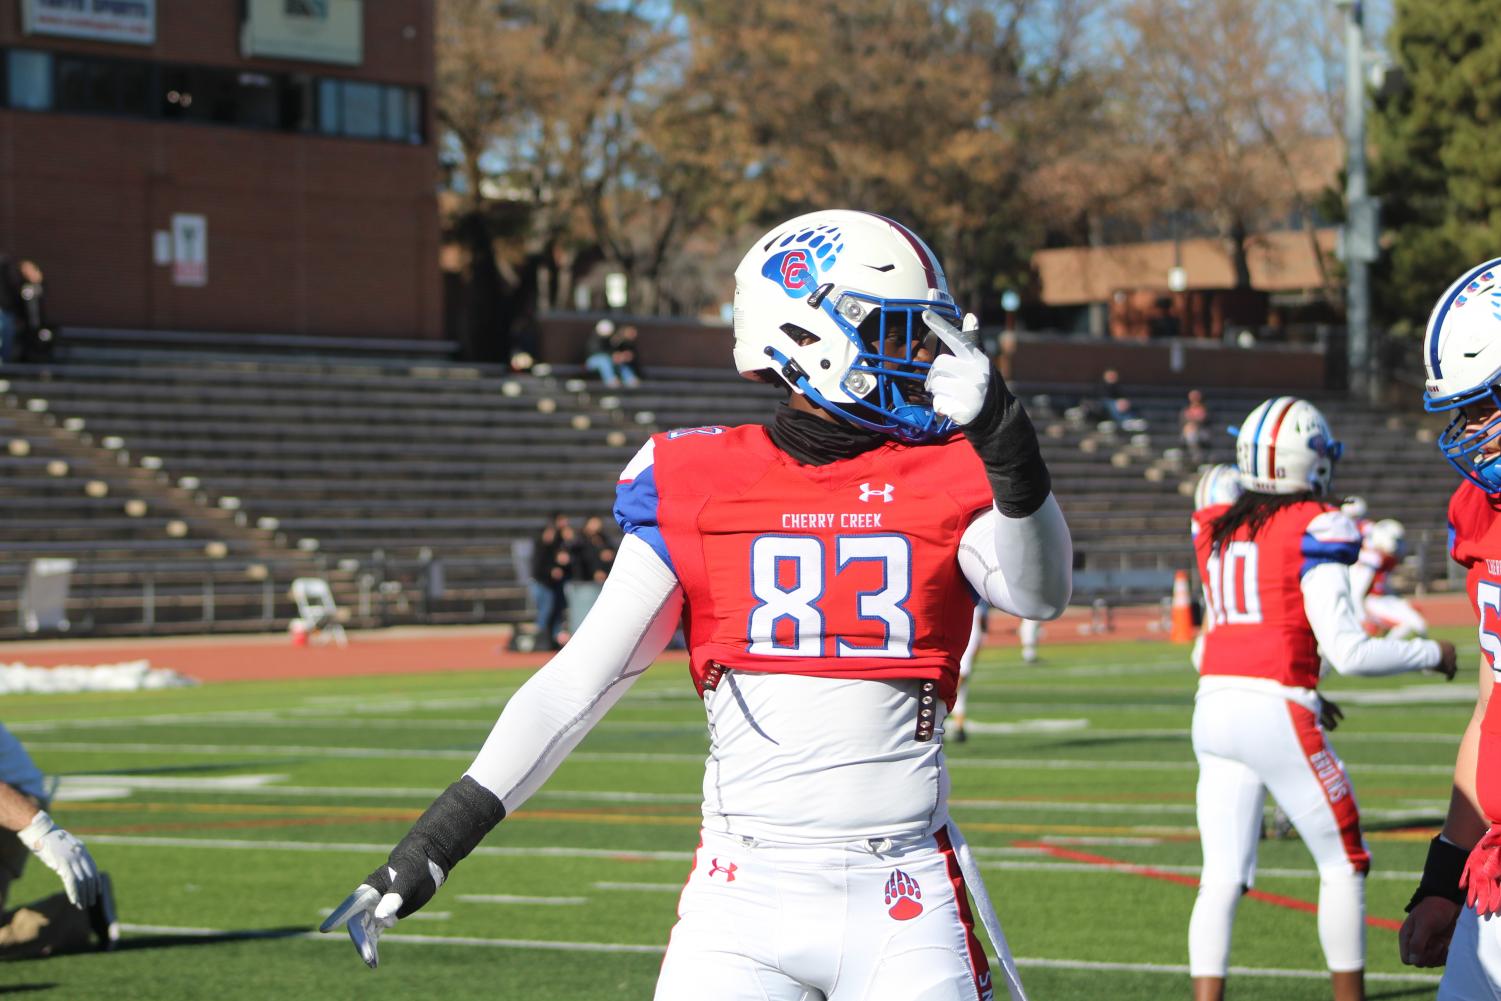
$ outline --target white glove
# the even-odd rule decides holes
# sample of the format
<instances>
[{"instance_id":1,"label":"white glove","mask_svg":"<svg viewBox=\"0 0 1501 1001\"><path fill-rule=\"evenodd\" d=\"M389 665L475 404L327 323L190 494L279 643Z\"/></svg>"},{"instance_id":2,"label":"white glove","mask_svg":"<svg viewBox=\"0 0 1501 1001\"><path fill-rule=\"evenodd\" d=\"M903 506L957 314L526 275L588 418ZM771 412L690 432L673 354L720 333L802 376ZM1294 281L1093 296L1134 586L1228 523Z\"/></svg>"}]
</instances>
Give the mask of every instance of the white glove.
<instances>
[{"instance_id":1,"label":"white glove","mask_svg":"<svg viewBox=\"0 0 1501 1001\"><path fill-rule=\"evenodd\" d=\"M925 385L932 398L934 410L961 425L969 424L982 410L991 376L992 363L979 346L978 321L974 314L965 314L962 329L956 329L947 319L931 310L923 310L922 319L932 332L952 353L939 355L932 363Z\"/></svg>"},{"instance_id":2,"label":"white glove","mask_svg":"<svg viewBox=\"0 0 1501 1001\"><path fill-rule=\"evenodd\" d=\"M100 875L94 861L81 841L55 824L45 811L40 811L18 834L22 842L61 878L69 901L81 910L92 906L99 897Z\"/></svg>"},{"instance_id":3,"label":"white glove","mask_svg":"<svg viewBox=\"0 0 1501 1001\"><path fill-rule=\"evenodd\" d=\"M362 884L335 908L319 927L321 932L329 932L347 923L347 931L361 959L373 970L378 966L378 940L381 934L397 922L396 912L403 902L401 895L390 893L385 894L368 884Z\"/></svg>"}]
</instances>

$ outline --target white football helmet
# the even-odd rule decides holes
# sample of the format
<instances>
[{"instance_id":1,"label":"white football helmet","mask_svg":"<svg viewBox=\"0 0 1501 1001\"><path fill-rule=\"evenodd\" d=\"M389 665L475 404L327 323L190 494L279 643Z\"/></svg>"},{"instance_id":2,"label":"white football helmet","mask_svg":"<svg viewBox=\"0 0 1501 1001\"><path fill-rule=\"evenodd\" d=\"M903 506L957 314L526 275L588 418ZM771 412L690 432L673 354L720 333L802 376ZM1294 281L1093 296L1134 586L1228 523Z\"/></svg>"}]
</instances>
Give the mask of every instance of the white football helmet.
<instances>
[{"instance_id":1,"label":"white football helmet","mask_svg":"<svg viewBox=\"0 0 1501 1001\"><path fill-rule=\"evenodd\" d=\"M1501 405L1501 280L1501 257L1469 269L1446 290L1430 313L1423 346L1427 376L1423 404L1429 412L1455 411L1453 418L1436 443L1447 460L1464 476L1489 493L1501 493L1501 452L1489 447L1501 434L1501 421L1492 421L1473 433L1466 428L1480 414Z\"/></svg>"},{"instance_id":2,"label":"white football helmet","mask_svg":"<svg viewBox=\"0 0 1501 1001\"><path fill-rule=\"evenodd\" d=\"M910 229L881 216L858 211L825 210L796 217L762 236L737 266L734 306L735 360L738 371L753 378L767 371L822 408L854 424L908 441L931 441L955 430L952 422L934 411L924 384L930 365L917 359L919 348L937 354L936 342L920 315L929 308L958 325L962 322L936 255Z\"/></svg>"},{"instance_id":3,"label":"white football helmet","mask_svg":"<svg viewBox=\"0 0 1501 1001\"><path fill-rule=\"evenodd\" d=\"M1340 506L1340 511L1353 521L1358 522L1365 518L1368 512L1368 505L1363 497L1353 495L1346 498Z\"/></svg>"},{"instance_id":4,"label":"white football helmet","mask_svg":"<svg viewBox=\"0 0 1501 1001\"><path fill-rule=\"evenodd\" d=\"M1243 422L1237 437L1237 464L1243 488L1249 491L1277 494L1288 494L1307 491L1319 496L1328 492L1335 464L1343 452L1343 445L1334 439L1326 419L1314 404L1296 397L1284 396L1267 400L1254 409Z\"/></svg>"},{"instance_id":5,"label":"white football helmet","mask_svg":"<svg viewBox=\"0 0 1501 1001\"><path fill-rule=\"evenodd\" d=\"M1401 556L1405 550L1405 528L1401 522L1395 519L1383 519L1372 526L1369 538L1369 545L1378 552L1391 556Z\"/></svg>"},{"instance_id":6,"label":"white football helmet","mask_svg":"<svg viewBox=\"0 0 1501 1001\"><path fill-rule=\"evenodd\" d=\"M1198 511L1214 505L1233 504L1243 492L1236 465L1222 463L1211 466L1201 476L1194 490L1194 510Z\"/></svg>"}]
</instances>

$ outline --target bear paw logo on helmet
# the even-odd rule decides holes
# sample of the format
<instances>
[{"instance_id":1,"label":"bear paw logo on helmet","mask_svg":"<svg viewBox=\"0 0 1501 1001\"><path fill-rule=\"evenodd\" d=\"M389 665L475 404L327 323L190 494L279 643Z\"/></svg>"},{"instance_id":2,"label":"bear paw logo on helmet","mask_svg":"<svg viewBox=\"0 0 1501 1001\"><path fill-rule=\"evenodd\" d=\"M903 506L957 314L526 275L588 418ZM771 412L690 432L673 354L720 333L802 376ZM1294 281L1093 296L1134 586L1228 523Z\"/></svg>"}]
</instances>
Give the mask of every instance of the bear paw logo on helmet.
<instances>
[{"instance_id":1,"label":"bear paw logo on helmet","mask_svg":"<svg viewBox=\"0 0 1501 1001\"><path fill-rule=\"evenodd\" d=\"M794 234L781 241L781 247L789 247L772 254L762 266L762 275L778 284L792 297L807 295L815 289L819 272L828 270L836 263L838 254L844 249L839 228L831 225L819 225Z\"/></svg>"}]
</instances>

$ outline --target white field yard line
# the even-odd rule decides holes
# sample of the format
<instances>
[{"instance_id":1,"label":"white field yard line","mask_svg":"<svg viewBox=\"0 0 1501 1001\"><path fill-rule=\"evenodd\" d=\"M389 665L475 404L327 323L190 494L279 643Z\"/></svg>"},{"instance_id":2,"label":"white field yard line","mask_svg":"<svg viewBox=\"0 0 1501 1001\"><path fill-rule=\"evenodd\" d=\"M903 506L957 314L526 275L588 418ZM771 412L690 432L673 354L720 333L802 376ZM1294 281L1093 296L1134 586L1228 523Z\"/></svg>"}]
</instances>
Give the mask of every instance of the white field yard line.
<instances>
[{"instance_id":1,"label":"white field yard line","mask_svg":"<svg viewBox=\"0 0 1501 1001\"><path fill-rule=\"evenodd\" d=\"M415 935L387 932L380 939L384 942L508 949L530 949L574 952L663 954L666 946L597 942L571 942L543 940L497 939L462 936ZM1067 970L1161 974L1187 977L1187 965L1140 963L1120 963L1052 958L1016 957L1019 966ZM211 937L227 935L249 938L259 937L256 933L212 928L127 924L121 926L125 933ZM1229 972L1234 976L1304 979L1327 979L1327 970L1240 967L1232 966ZM1365 973L1367 981L1393 983L1438 984L1439 975L1372 972ZM269 930L263 937L330 942L347 949L346 936L308 931L289 935Z\"/></svg>"},{"instance_id":2,"label":"white field yard line","mask_svg":"<svg viewBox=\"0 0 1501 1001\"><path fill-rule=\"evenodd\" d=\"M436 787L314 787L274 785L277 775L250 775L221 778L186 779L125 775L71 775L63 777L56 800L62 802L99 797L101 790L112 789L125 796L135 789L187 791L255 796L312 798L431 799L441 790ZM1015 812L1165 814L1194 815L1196 807L1185 803L1129 803L1011 799L959 799L949 800L956 810L1002 810ZM528 800L601 802L606 803L700 804L702 797L696 793L661 793L614 790L543 790ZM1423 819L1445 810L1446 802L1435 800L1399 808L1362 808L1362 816L1373 819ZM525 813L525 805L516 812Z\"/></svg>"},{"instance_id":3,"label":"white field yard line","mask_svg":"<svg viewBox=\"0 0 1501 1001\"><path fill-rule=\"evenodd\" d=\"M249 728L274 728L381 729L456 733L471 728L478 734L488 733L496 718L417 719L372 717L353 715L328 716L325 710L317 710L316 715L304 710L267 710L90 719L54 720L7 724L12 732L26 734L78 730L183 726L208 723L221 727L240 723ZM965 726L971 734L1061 733L1087 729L1091 736L1107 738L1155 738L1188 740L1191 735L1189 728L1095 728L1084 718L1039 718L990 723L972 719ZM1426 743L1457 746L1461 734L1405 731L1350 732L1348 727L1335 738L1335 742ZM612 720L607 718L594 726L596 730L634 731L639 730L703 733L707 724L699 720L686 721ZM997 710L1002 712L1015 708L999 700Z\"/></svg>"},{"instance_id":4,"label":"white field yard line","mask_svg":"<svg viewBox=\"0 0 1501 1001\"><path fill-rule=\"evenodd\" d=\"M212 838L192 838L171 836L117 835L95 833L88 836L88 841L125 847L225 850L271 850L312 852L331 851L355 853L389 853L389 844ZM689 862L695 857L692 850L675 851L577 848L553 846L540 847L493 845L479 845L470 854L495 857L630 860ZM974 849L976 855L983 858L1014 857L1036 857L1040 852L1031 848L980 848Z\"/></svg>"},{"instance_id":5,"label":"white field yard line","mask_svg":"<svg viewBox=\"0 0 1501 1001\"><path fill-rule=\"evenodd\" d=\"M1096 863L1084 863L1002 860L982 861L977 864L983 869L1048 873L1087 873L1097 876L1104 872L1135 874L1145 870L1193 876L1200 874L1200 865L1169 865L1146 862L1134 863L1125 862L1106 866ZM1317 869L1257 868L1256 877L1317 880ZM1366 878L1417 884L1422 875L1420 871L1396 871L1373 869Z\"/></svg>"},{"instance_id":6,"label":"white field yard line","mask_svg":"<svg viewBox=\"0 0 1501 1001\"><path fill-rule=\"evenodd\" d=\"M28 743L28 750L39 751L206 755L222 754L291 757L317 756L362 759L394 759L417 758L471 761L476 751L344 746L167 743L36 741ZM1036 770L1145 771L1195 772L1197 765L1193 760L1171 761L1012 758L949 758L947 763L953 769L974 768ZM575 752L568 757L574 761L632 763L703 763L703 753ZM1365 764L1346 760L1346 765L1356 773L1406 775L1452 775L1454 765Z\"/></svg>"},{"instance_id":7,"label":"white field yard line","mask_svg":"<svg viewBox=\"0 0 1501 1001\"><path fill-rule=\"evenodd\" d=\"M591 898L574 896L570 897L552 897L494 894L461 894L456 896L457 901L470 903L493 904L515 904L557 906L586 905Z\"/></svg>"},{"instance_id":8,"label":"white field yard line","mask_svg":"<svg viewBox=\"0 0 1501 1001\"><path fill-rule=\"evenodd\" d=\"M389 845L368 843L312 842L90 834L88 840L95 843L140 848L373 853L389 852ZM1199 873L1199 866L1163 865L1147 862L1106 867L1095 864L1025 860L1036 855L1036 849L975 848L982 868L1049 873L1087 872L1098 876L1102 871L1128 872L1140 868L1192 875ZM645 851L550 847L497 846L480 845L471 855L506 858L555 858L559 859L634 860L645 858L654 861L689 862L693 857L692 851ZM1257 874L1269 878L1317 878L1315 869L1261 868ZM1367 878L1416 883L1422 873L1375 869ZM628 884L608 884L611 889L625 888ZM644 884L642 888L657 889L658 884ZM683 887L680 883L671 885L678 890Z\"/></svg>"},{"instance_id":9,"label":"white field yard line","mask_svg":"<svg viewBox=\"0 0 1501 1001\"><path fill-rule=\"evenodd\" d=\"M281 840L263 840L192 838L157 836L94 834L87 835L89 842L127 847L226 850L368 853L389 854L391 847L389 843L312 842ZM471 856L521 858L620 859L679 862L690 862L695 855L691 850L676 851L479 845L471 852Z\"/></svg>"},{"instance_id":10,"label":"white field yard line","mask_svg":"<svg viewBox=\"0 0 1501 1001\"><path fill-rule=\"evenodd\" d=\"M469 729L482 738L494 726L495 716L484 719L414 719L362 717L293 716L281 713L227 713L139 718L112 718L105 720L62 720L26 723L7 727L15 733L53 733L66 730L95 730L204 725L210 723L221 730L237 725L250 729L339 729L433 731L458 734ZM624 720L614 721L605 719L592 729L628 731L642 730L702 733L706 731L706 721L674 721Z\"/></svg>"}]
</instances>

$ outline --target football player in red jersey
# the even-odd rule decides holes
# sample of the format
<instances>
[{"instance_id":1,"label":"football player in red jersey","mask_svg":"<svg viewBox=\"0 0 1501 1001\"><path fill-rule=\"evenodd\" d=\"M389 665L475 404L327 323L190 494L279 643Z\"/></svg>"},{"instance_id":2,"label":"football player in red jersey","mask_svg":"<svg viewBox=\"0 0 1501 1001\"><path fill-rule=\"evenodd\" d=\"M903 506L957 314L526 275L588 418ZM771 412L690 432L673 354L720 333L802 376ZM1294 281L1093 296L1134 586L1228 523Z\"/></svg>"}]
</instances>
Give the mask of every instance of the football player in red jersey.
<instances>
[{"instance_id":1,"label":"football player in red jersey","mask_svg":"<svg viewBox=\"0 0 1501 1001\"><path fill-rule=\"evenodd\" d=\"M703 785L701 845L682 897L655 994L658 1001L913 1001L985 1001L1004 988L1016 1000L1023 990L967 848L949 817L943 730L977 597L1012 615L1046 620L1062 614L1071 593L1071 541L1028 417L976 343L976 321L957 310L934 252L906 227L877 215L824 210L794 219L761 236L736 269L734 358L742 375L786 384L790 394L769 425L687 428L653 436L621 474L615 511L625 535L598 601L569 643L512 697L468 771L438 798L390 855L325 922L325 930L346 922L363 959L374 967L378 934L427 902L456 864L507 814L524 802L662 650L681 621L688 641L691 677L707 712L711 745ZM970 895L996 947L1000 969L993 973L973 931Z\"/></svg>"},{"instance_id":2,"label":"football player in red jersey","mask_svg":"<svg viewBox=\"0 0 1501 1001\"><path fill-rule=\"evenodd\" d=\"M1199 890L1188 929L1194 1001L1223 999L1234 915L1239 899L1253 884L1265 793L1270 792L1313 854L1320 876L1318 930L1337 1001L1364 999L1364 877L1370 865L1353 792L1343 764L1325 738L1319 695L1320 651L1341 674L1376 675L1434 668L1451 679L1455 671L1455 647L1426 640L1375 639L1366 635L1351 601L1348 570L1359 552L1360 536L1353 523L1326 498L1341 448L1318 409L1305 400L1281 396L1258 405L1243 422L1237 438L1237 465L1243 493L1231 503L1207 506L1192 515L1192 533L1211 626L1205 636L1191 733L1199 770L1196 799L1203 860Z\"/></svg>"},{"instance_id":3,"label":"football player in red jersey","mask_svg":"<svg viewBox=\"0 0 1501 1001\"><path fill-rule=\"evenodd\" d=\"M1437 994L1442 1000L1501 997L1501 992L1501 842L1501 710L1490 712L1490 699L1501 646L1501 426L1501 322L1496 315L1501 306L1501 258L1468 269L1441 295L1428 321L1423 348L1427 373L1424 401L1427 411L1452 413L1452 420L1437 441L1441 452L1465 479L1451 497L1448 512L1451 557L1467 569L1467 590L1476 614L1482 659L1476 705L1458 751L1447 818L1439 835L1432 840L1419 886L1408 906L1409 914L1398 936L1402 962L1418 966L1447 966Z\"/></svg>"}]
</instances>

